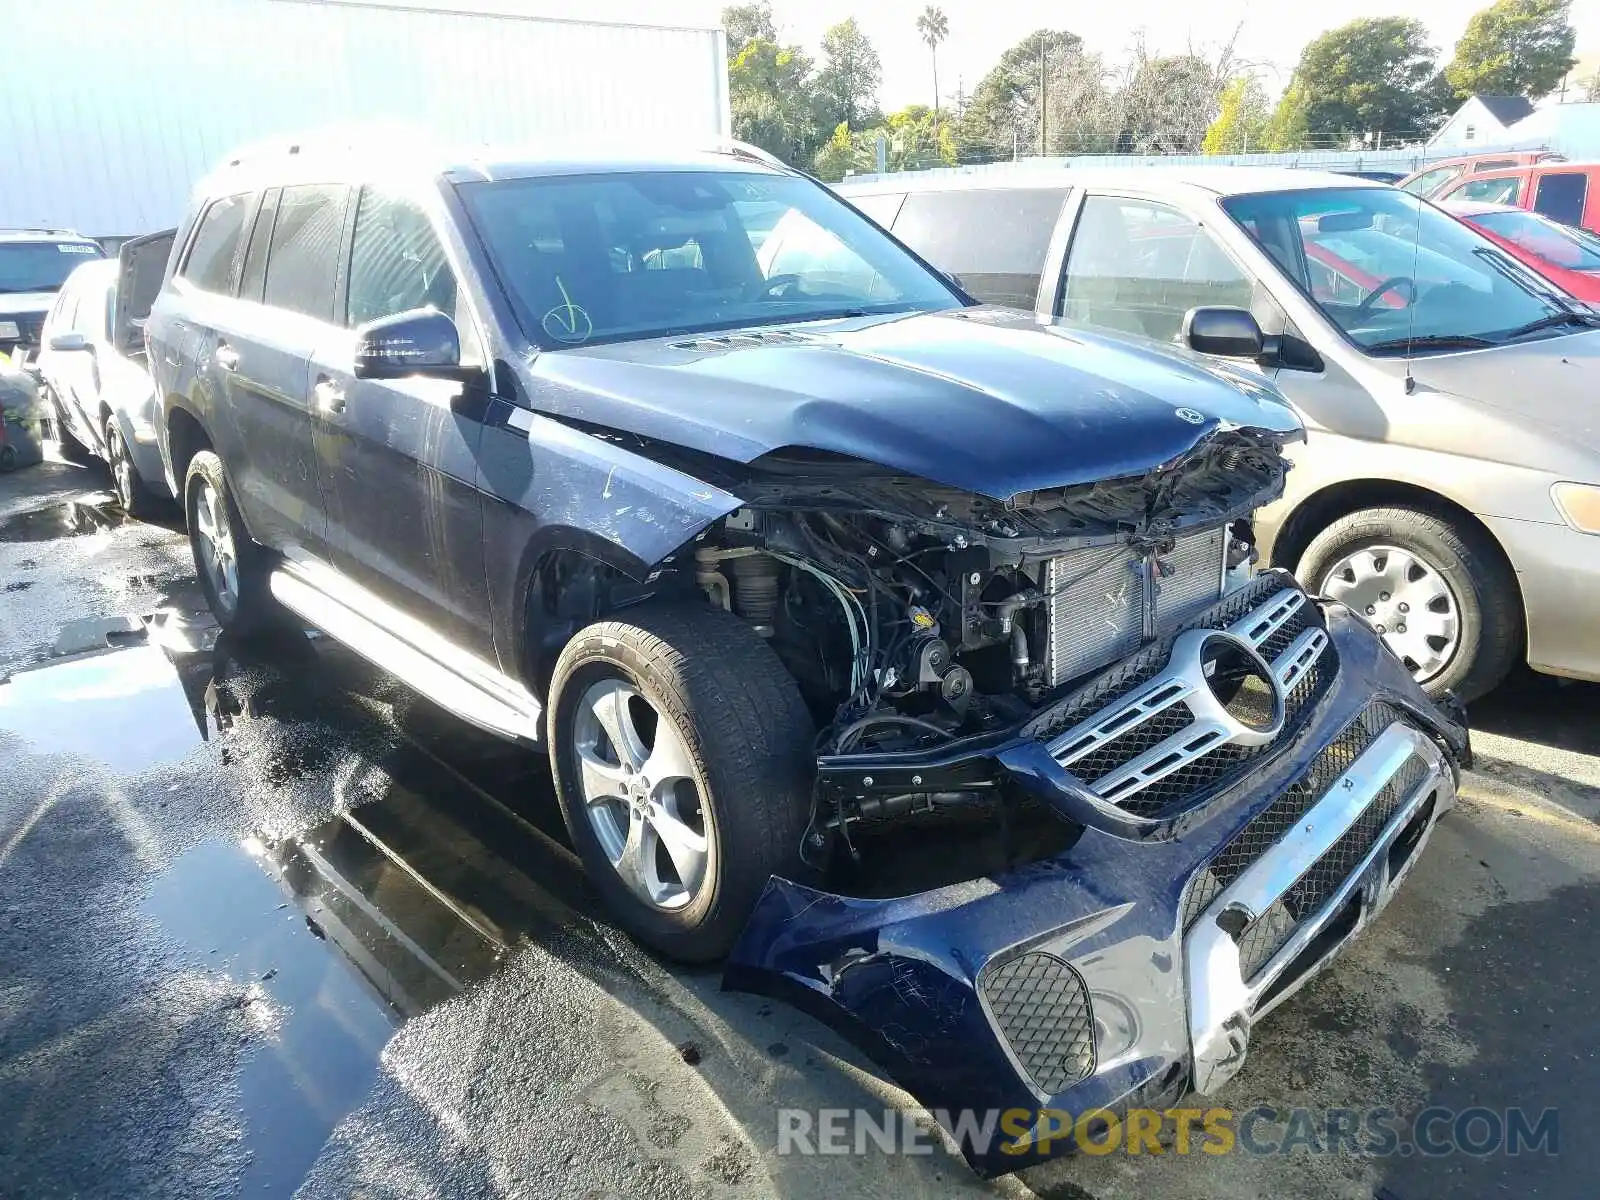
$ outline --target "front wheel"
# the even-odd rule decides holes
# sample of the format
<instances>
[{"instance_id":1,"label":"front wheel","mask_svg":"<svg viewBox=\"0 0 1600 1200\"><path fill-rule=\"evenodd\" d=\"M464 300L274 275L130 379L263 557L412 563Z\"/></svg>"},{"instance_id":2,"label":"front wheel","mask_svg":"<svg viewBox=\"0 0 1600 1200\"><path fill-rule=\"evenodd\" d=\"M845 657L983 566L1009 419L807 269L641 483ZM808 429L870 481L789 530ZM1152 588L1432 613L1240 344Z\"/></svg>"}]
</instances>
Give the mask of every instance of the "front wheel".
<instances>
[{"instance_id":1,"label":"front wheel","mask_svg":"<svg viewBox=\"0 0 1600 1200\"><path fill-rule=\"evenodd\" d=\"M550 685L547 736L562 814L575 847L620 922L642 941L676 960L704 962L727 955L770 876L795 870L808 817L814 764L812 721L795 684L770 647L744 622L720 610L694 607L643 607L583 629L561 653Z\"/></svg>"},{"instance_id":2,"label":"front wheel","mask_svg":"<svg viewBox=\"0 0 1600 1200\"><path fill-rule=\"evenodd\" d=\"M1523 617L1517 581L1497 546L1479 529L1422 510L1396 507L1361 510L1335 521L1311 542L1300 561L1298 576L1310 590L1345 604L1367 621L1431 695L1450 690L1464 700L1476 699L1496 686L1514 666L1523 649Z\"/></svg>"}]
</instances>

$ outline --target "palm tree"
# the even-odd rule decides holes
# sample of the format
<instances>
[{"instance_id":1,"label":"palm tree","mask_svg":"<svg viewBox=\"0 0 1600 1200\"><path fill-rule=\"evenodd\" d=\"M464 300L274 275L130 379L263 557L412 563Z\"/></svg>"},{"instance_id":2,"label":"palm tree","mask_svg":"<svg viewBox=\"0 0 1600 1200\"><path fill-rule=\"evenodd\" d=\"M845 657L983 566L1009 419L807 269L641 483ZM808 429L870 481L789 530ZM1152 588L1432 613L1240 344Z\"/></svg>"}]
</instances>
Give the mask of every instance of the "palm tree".
<instances>
[{"instance_id":1,"label":"palm tree","mask_svg":"<svg viewBox=\"0 0 1600 1200\"><path fill-rule=\"evenodd\" d=\"M929 47L932 58L934 93L933 116L933 128L936 147L938 142L939 96L937 69L937 45L948 38L949 28L947 17L939 6L928 4L917 19L916 26L921 38Z\"/></svg>"}]
</instances>

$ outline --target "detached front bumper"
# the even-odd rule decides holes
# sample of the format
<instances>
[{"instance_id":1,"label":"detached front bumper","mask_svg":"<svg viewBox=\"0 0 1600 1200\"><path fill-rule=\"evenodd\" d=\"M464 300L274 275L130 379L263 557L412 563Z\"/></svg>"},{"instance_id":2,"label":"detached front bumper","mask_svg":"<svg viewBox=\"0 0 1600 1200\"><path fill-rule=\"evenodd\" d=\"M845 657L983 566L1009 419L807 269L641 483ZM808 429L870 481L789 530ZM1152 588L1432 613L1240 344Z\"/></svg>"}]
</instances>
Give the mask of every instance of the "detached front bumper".
<instances>
[{"instance_id":1,"label":"detached front bumper","mask_svg":"<svg viewBox=\"0 0 1600 1200\"><path fill-rule=\"evenodd\" d=\"M792 1001L851 1038L929 1109L950 1114L1011 1114L1003 1137L963 1141L962 1150L981 1174L1005 1173L1072 1146L1057 1114L1163 1106L1184 1091L1217 1088L1239 1069L1253 1023L1295 992L1388 902L1455 795L1459 766L1471 758L1465 727L1427 700L1394 657L1346 609L1330 605L1321 622L1336 661L1279 743L1249 757L1198 804L1179 815L1121 816L1072 774L1039 764L1040 744L1012 742L978 748L1011 778L1085 827L1081 836L1062 854L999 875L883 901L834 895L778 878L771 880L726 968L725 985ZM980 769L971 754L934 768L971 774Z\"/></svg>"}]
</instances>

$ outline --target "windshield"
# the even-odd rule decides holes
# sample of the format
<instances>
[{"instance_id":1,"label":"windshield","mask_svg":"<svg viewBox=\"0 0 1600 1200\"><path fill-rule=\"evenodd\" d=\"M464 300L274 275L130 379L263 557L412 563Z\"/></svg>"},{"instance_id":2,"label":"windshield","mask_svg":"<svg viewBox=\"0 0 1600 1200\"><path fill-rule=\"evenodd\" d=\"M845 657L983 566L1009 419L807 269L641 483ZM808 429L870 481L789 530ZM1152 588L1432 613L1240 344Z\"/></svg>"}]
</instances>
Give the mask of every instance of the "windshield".
<instances>
[{"instance_id":1,"label":"windshield","mask_svg":"<svg viewBox=\"0 0 1600 1200\"><path fill-rule=\"evenodd\" d=\"M547 348L883 312L931 311L961 307L963 302L945 282L826 190L804 178L769 174L708 171L616 173L463 184L459 190L529 338Z\"/></svg>"},{"instance_id":2,"label":"windshield","mask_svg":"<svg viewBox=\"0 0 1600 1200\"><path fill-rule=\"evenodd\" d=\"M1227 212L1351 342L1372 353L1452 348L1448 343L1486 345L1528 336L1560 336L1560 319L1547 326L1541 322L1577 310L1577 303L1468 226L1404 191L1392 189L1310 189L1292 192L1235 197L1222 201Z\"/></svg>"},{"instance_id":3,"label":"windshield","mask_svg":"<svg viewBox=\"0 0 1600 1200\"><path fill-rule=\"evenodd\" d=\"M1536 214L1519 210L1476 214L1466 218L1473 224L1540 258L1564 268L1581 271L1600 271L1600 239L1585 231L1556 223Z\"/></svg>"},{"instance_id":4,"label":"windshield","mask_svg":"<svg viewBox=\"0 0 1600 1200\"><path fill-rule=\"evenodd\" d=\"M0 242L0 294L11 294L58 291L72 270L84 262L101 256L99 248L92 243L74 242L28 241L24 242Z\"/></svg>"}]
</instances>

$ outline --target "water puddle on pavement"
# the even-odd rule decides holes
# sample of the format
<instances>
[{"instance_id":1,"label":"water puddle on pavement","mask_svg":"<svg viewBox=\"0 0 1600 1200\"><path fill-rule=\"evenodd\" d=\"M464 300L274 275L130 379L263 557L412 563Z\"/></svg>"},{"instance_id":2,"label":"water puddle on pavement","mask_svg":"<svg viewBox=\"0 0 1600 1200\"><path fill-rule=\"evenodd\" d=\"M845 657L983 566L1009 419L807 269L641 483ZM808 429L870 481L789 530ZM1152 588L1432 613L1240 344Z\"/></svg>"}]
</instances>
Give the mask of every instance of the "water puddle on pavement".
<instances>
[{"instance_id":1,"label":"water puddle on pavement","mask_svg":"<svg viewBox=\"0 0 1600 1200\"><path fill-rule=\"evenodd\" d=\"M108 496L73 500L16 514L0 520L0 543L19 543L42 542L66 538L87 536L113 530L132 521Z\"/></svg>"},{"instance_id":2,"label":"water puddle on pavement","mask_svg":"<svg viewBox=\"0 0 1600 1200\"><path fill-rule=\"evenodd\" d=\"M289 1194L301 1183L338 1121L367 1097L394 1028L493 973L509 949L554 934L586 900L587 886L574 859L513 809L543 807L535 794L549 783L536 757L475 737L436 712L369 686L374 673L339 648L295 635L270 646L238 646L158 620L148 624L148 644L97 651L18 673L0 687L0 728L30 751L96 759L120 777L181 763L197 783L221 768L224 787L257 793L292 784L354 809L302 830L242 831L219 818L217 835L190 848L152 879L140 910L204 966L227 975L261 1033L246 1054L238 1083L245 1142L253 1153L241 1194Z\"/></svg>"}]
</instances>

